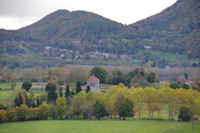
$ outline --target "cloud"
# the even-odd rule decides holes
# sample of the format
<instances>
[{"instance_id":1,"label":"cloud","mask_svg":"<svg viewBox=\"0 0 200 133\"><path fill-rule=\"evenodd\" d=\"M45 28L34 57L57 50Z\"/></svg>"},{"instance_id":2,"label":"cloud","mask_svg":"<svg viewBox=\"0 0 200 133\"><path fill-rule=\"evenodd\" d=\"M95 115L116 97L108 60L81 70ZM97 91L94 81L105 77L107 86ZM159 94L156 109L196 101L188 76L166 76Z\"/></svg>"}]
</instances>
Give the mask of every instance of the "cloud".
<instances>
[{"instance_id":1,"label":"cloud","mask_svg":"<svg viewBox=\"0 0 200 133\"><path fill-rule=\"evenodd\" d=\"M61 9L66 9L71 11L78 10L83 10L93 12L108 18L125 24L129 24L140 20L155 14L161 11L165 8L171 5L177 1L175 0L0 0L0 22L6 24L6 20L10 25L12 22L8 22L8 21L12 19L20 20L24 24L31 21L33 22L38 19L43 17L48 14L56 10ZM14 24L15 26L14 22L18 22L13 20L13 26ZM1 29L3 25L1 24L0 27ZM9 20L4 18L10 18ZM6 27L10 27L7 24ZM19 29L19 26L15 27ZM37 19L32 19L32 18L36 18Z\"/></svg>"}]
</instances>

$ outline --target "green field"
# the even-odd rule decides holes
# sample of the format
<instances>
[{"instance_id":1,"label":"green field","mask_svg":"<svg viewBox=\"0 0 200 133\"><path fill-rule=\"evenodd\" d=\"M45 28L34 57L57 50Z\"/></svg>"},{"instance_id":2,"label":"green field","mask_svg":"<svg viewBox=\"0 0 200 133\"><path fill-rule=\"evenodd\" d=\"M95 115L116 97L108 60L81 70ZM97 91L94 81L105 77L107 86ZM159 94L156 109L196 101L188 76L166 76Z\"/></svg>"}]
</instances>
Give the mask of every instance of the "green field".
<instances>
[{"instance_id":1,"label":"green field","mask_svg":"<svg viewBox=\"0 0 200 133\"><path fill-rule=\"evenodd\" d=\"M10 103L14 98L17 92L17 90L21 89L22 83L23 82L16 82L16 85L14 90L4 91L0 91L0 102L5 103ZM11 88L11 87L10 83L4 82L0 82L0 87L3 89ZM108 84L101 84L100 87L101 90L106 90L112 85ZM42 94L43 92L44 91L36 90L30 90L34 92L35 96L38 96ZM70 88L74 89L74 91L76 87L76 83L72 83L70 86ZM85 86L82 86L82 88L86 88L86 84ZM65 90L63 90L63 95L65 92Z\"/></svg>"},{"instance_id":2,"label":"green field","mask_svg":"<svg viewBox=\"0 0 200 133\"><path fill-rule=\"evenodd\" d=\"M0 133L123 133L121 132L128 133L180 133L188 133L192 132L192 128L191 123L174 122L168 121L157 121L135 120L128 120L124 121L120 120L99 120L101 121L93 120L52 120L47 121L36 121L22 122L10 123L0 124ZM194 130L196 131L193 133L199 133L200 131L200 123L195 123Z\"/></svg>"},{"instance_id":3,"label":"green field","mask_svg":"<svg viewBox=\"0 0 200 133\"><path fill-rule=\"evenodd\" d=\"M3 89L11 88L11 84L7 82L0 82L0 87ZM21 89L22 83L23 82L16 82L16 86L14 88L18 90L19 89Z\"/></svg>"},{"instance_id":4,"label":"green field","mask_svg":"<svg viewBox=\"0 0 200 133\"><path fill-rule=\"evenodd\" d=\"M13 102L14 99L18 90L21 89L22 83L23 82L16 82L16 87L15 85L14 90L9 90L7 91L3 90L5 91L0 91L0 102L3 103L8 104L8 105ZM0 82L0 86L2 89L6 89L11 88L11 87L10 83L4 82ZM34 90L33 91L35 95L35 96L39 96L42 92L43 91Z\"/></svg>"}]
</instances>

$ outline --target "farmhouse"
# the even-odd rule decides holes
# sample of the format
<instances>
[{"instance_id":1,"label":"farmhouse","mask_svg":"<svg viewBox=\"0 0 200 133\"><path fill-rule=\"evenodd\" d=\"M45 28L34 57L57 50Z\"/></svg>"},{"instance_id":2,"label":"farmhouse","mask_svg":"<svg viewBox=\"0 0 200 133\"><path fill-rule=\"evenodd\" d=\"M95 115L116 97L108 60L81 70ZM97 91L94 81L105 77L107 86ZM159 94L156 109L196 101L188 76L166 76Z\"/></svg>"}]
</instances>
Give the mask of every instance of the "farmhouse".
<instances>
[{"instance_id":1,"label":"farmhouse","mask_svg":"<svg viewBox=\"0 0 200 133\"><path fill-rule=\"evenodd\" d=\"M95 76L92 76L88 78L87 82L87 86L90 86L91 90L96 91L94 92L99 92L99 84L100 80Z\"/></svg>"}]
</instances>

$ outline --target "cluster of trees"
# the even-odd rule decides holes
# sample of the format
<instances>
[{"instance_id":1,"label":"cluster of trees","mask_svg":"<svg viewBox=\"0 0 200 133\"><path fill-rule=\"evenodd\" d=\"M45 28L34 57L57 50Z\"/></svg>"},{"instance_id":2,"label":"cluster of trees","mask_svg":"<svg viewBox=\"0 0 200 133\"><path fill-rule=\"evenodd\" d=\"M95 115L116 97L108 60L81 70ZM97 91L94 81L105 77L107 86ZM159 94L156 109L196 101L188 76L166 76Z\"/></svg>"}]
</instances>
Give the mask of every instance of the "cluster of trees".
<instances>
[{"instance_id":1,"label":"cluster of trees","mask_svg":"<svg viewBox=\"0 0 200 133\"><path fill-rule=\"evenodd\" d=\"M71 119L75 118L82 119L91 119L95 117L100 120L102 117L111 118L115 118L126 119L127 116L133 118L136 114L136 118L141 119L167 119L163 116L168 116L168 120L173 120L177 118L181 121L185 121L190 120L192 116L200 116L200 94L197 90L180 88L176 89L165 87L157 89L152 87L138 88L133 87L129 88L121 84L110 87L106 92L93 92L92 90L84 91L77 86L76 94L72 94L72 90L66 85L65 95L61 94L63 92L59 90L59 96L57 86L53 83L49 83L46 87L46 93L43 94L35 100L33 95L27 92L23 89L18 92L15 99L15 106L12 108L7 108L4 106L0 106L0 122L9 121L34 120L45 119ZM37 101L37 104L34 103Z\"/></svg>"},{"instance_id":2,"label":"cluster of trees","mask_svg":"<svg viewBox=\"0 0 200 133\"><path fill-rule=\"evenodd\" d=\"M28 68L22 69L18 68L14 69L10 69L7 67L0 68L0 74L3 78L2 81L9 82L22 81L41 82L45 82L52 78L60 85L68 83L66 84L69 84L78 81L82 82L80 83L85 83L88 77L89 73L89 71L85 69L76 68L68 67L69 68L61 67L53 67L48 69L38 68Z\"/></svg>"},{"instance_id":3,"label":"cluster of trees","mask_svg":"<svg viewBox=\"0 0 200 133\"><path fill-rule=\"evenodd\" d=\"M93 67L95 68L91 69L91 75L95 75L98 79L99 78L101 83L105 83L116 84L123 83L127 86L129 87L132 86L137 87L141 86L144 87L148 86L153 83L158 82L159 82L159 77L156 73L152 71L148 71L141 68L138 68L131 71L127 74L122 73L122 71L118 70L114 70L108 71L107 69L100 67Z\"/></svg>"}]
</instances>

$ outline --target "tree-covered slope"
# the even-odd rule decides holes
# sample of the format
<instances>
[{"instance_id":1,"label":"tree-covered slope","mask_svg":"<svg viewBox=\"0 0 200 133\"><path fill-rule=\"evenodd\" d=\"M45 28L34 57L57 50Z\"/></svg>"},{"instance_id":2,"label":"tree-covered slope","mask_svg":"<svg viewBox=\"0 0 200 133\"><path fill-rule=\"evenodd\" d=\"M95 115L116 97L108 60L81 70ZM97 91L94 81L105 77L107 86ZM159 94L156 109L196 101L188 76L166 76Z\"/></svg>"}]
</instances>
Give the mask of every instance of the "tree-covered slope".
<instances>
[{"instance_id":1,"label":"tree-covered slope","mask_svg":"<svg viewBox=\"0 0 200 133\"><path fill-rule=\"evenodd\" d=\"M187 58L188 57L192 59L196 58L200 58L200 0L178 0L176 3L159 13L146 19L140 21L129 25L124 25L91 12L81 11L76 11L58 10L46 16L37 22L15 31L5 30L0 29L0 65L7 65L11 63L15 60L17 64L20 64L22 59L24 60L21 64L26 64L27 60L31 60L29 57L37 57L42 59L48 57L48 58L55 57L59 64L61 59L63 65L66 61L61 56L65 59L73 59L77 54L87 60L93 51L94 52L98 51L102 53L105 53L111 57L120 57L120 54L127 56L140 64L144 64L150 60L154 63L158 62L162 62L163 66L164 67L172 62L166 60L160 56L150 53L159 53L180 54ZM149 53L145 52L147 48L151 48ZM10 54L13 58L9 57ZM187 63L191 65L191 62ZM32 63L33 66L36 63Z\"/></svg>"},{"instance_id":2,"label":"tree-covered slope","mask_svg":"<svg viewBox=\"0 0 200 133\"><path fill-rule=\"evenodd\" d=\"M114 21L105 18L96 14L90 12L80 11L74 11L70 12L66 10L58 10L48 15L39 21L31 25L21 29L19 31L24 33L29 34L34 38L36 38L43 41L57 40L76 39L91 41L95 39L99 39L112 36L113 34L115 35L120 32L120 31L123 27L123 25Z\"/></svg>"},{"instance_id":3,"label":"tree-covered slope","mask_svg":"<svg viewBox=\"0 0 200 133\"><path fill-rule=\"evenodd\" d=\"M170 7L166 9L160 13L148 18L132 24L127 27L128 31L124 33L124 37L131 40L136 40L136 44L144 46L146 45L150 45L155 50L159 50L167 52L171 52L175 53L175 52L187 54L191 57L200 57L200 1L198 0L178 0L177 2Z\"/></svg>"}]
</instances>

